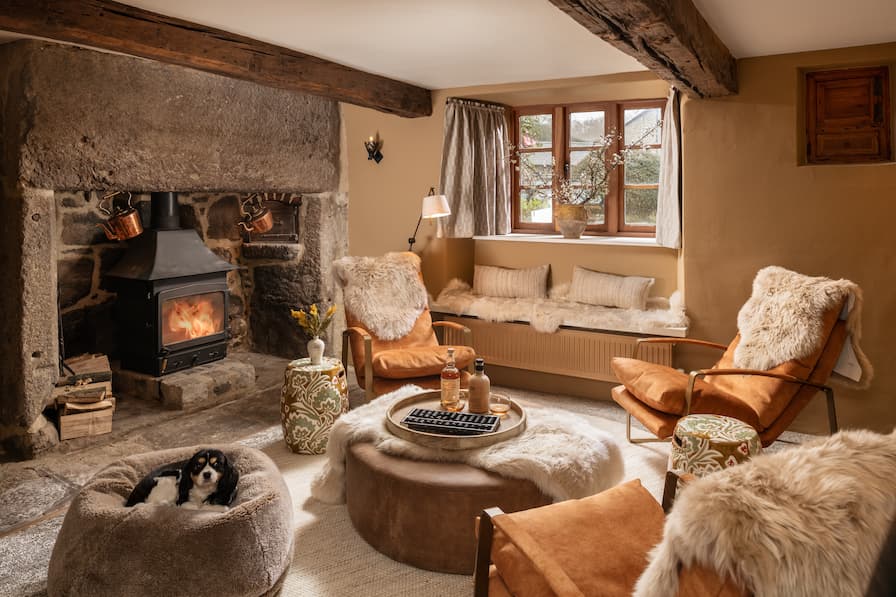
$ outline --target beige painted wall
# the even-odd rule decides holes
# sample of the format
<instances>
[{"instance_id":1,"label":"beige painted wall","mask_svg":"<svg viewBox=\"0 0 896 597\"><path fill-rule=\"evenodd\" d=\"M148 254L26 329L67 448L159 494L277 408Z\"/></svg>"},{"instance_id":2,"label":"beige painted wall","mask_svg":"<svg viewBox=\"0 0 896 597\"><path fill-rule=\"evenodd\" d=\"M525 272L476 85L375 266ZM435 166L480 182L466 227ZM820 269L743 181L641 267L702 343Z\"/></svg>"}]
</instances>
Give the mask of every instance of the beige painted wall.
<instances>
[{"instance_id":1,"label":"beige painted wall","mask_svg":"<svg viewBox=\"0 0 896 597\"><path fill-rule=\"evenodd\" d=\"M433 92L433 115L427 118L405 119L350 105L342 106L349 149L349 252L354 255L375 255L408 248L406 240L415 226L422 198L431 186L438 186L439 179L446 98L452 96L480 99L514 106L665 97L668 91L667 83L646 72L606 76L442 90ZM569 282L574 265L615 273L648 275L658 278L651 294L667 296L677 288L677 252L658 248L637 248L587 244L551 244L489 240L475 242L476 263L517 267L551 264L554 283ZM384 160L378 165L367 159L362 141L378 132L384 141ZM415 250L424 251L428 239L436 233L433 221L423 221Z\"/></svg>"},{"instance_id":2,"label":"beige painted wall","mask_svg":"<svg viewBox=\"0 0 896 597\"><path fill-rule=\"evenodd\" d=\"M865 298L863 346L878 371L870 391L836 391L841 424L890 431L896 423L896 367L892 367L892 330L896 329L896 246L893 229L896 218L896 164L835 166L797 166L799 68L838 67L896 62L896 44L739 60L739 95L722 99L687 101L683 103L684 241L683 258L687 308L692 321L690 336L727 343L735 335L737 312L750 293L752 279L757 270L772 263L808 274L851 279L863 287ZM821 401L799 420L797 428L822 431L823 410ZM684 365L697 364L688 357Z\"/></svg>"}]
</instances>

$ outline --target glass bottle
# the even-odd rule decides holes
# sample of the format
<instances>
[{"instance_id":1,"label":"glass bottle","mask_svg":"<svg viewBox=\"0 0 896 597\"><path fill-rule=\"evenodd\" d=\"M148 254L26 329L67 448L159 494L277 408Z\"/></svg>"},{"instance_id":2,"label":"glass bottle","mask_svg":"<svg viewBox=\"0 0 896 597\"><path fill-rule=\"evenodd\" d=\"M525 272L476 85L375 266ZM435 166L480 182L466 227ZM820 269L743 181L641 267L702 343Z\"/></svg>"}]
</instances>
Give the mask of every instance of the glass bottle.
<instances>
[{"instance_id":1,"label":"glass bottle","mask_svg":"<svg viewBox=\"0 0 896 597\"><path fill-rule=\"evenodd\" d=\"M485 414L489 412L490 381L487 375L484 374L484 359L480 358L476 358L475 363L475 372L469 381L469 389L468 410L472 413Z\"/></svg>"},{"instance_id":2,"label":"glass bottle","mask_svg":"<svg viewBox=\"0 0 896 597\"><path fill-rule=\"evenodd\" d=\"M441 405L443 409L454 411L460 410L459 406L460 402L460 372L457 368L455 363L454 348L450 347L447 350L447 363L441 372Z\"/></svg>"}]
</instances>

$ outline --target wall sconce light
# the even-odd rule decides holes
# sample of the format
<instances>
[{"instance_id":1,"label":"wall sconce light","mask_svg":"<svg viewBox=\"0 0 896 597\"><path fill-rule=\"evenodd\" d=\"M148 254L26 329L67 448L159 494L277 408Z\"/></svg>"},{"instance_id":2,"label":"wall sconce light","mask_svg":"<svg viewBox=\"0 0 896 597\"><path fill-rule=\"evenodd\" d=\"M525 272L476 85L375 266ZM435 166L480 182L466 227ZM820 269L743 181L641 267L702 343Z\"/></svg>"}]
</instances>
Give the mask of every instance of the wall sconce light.
<instances>
[{"instance_id":1,"label":"wall sconce light","mask_svg":"<svg viewBox=\"0 0 896 597\"><path fill-rule=\"evenodd\" d=\"M380 152L384 142L379 138L379 133L377 132L375 137L371 136L364 144L368 154L368 160L373 160L378 164L383 158L383 154Z\"/></svg>"},{"instance_id":2,"label":"wall sconce light","mask_svg":"<svg viewBox=\"0 0 896 597\"><path fill-rule=\"evenodd\" d=\"M412 251L416 240L416 236L422 219L427 219L442 218L450 215L451 212L446 195L436 195L434 187L431 187L428 195L422 199L421 214L419 218L412 237L408 238L409 246L408 251Z\"/></svg>"}]
</instances>

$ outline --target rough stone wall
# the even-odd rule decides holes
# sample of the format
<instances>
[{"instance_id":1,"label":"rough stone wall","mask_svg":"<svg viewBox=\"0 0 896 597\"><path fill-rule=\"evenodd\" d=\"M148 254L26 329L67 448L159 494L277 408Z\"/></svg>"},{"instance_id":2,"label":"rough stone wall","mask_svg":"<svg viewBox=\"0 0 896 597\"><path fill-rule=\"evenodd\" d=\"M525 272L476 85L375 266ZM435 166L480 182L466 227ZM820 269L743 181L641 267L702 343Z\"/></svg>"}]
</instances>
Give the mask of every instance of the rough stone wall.
<instances>
[{"instance_id":1,"label":"rough stone wall","mask_svg":"<svg viewBox=\"0 0 896 597\"><path fill-rule=\"evenodd\" d=\"M94 192L57 192L57 260L59 305L67 357L86 352L102 352L115 357L119 353L112 313L115 294L107 290L104 283L104 275L126 251L127 242L108 240L99 225L106 219L97 206L102 195ZM241 265L240 250L241 242L235 223L239 218L238 195L232 194L183 193L179 197L182 226L195 228L202 239L218 256L232 264ZM230 293L229 327L231 334L230 349L249 348L247 304L244 290L249 272L243 269L227 273ZM149 194L135 194L132 200L140 212L144 226L149 227Z\"/></svg>"},{"instance_id":2,"label":"rough stone wall","mask_svg":"<svg viewBox=\"0 0 896 597\"><path fill-rule=\"evenodd\" d=\"M303 357L305 348L285 307L332 300L331 260L347 252L346 196L340 192L340 116L337 102L140 59L29 40L0 45L0 219L4 224L0 242L0 270L6 276L0 294L0 440L14 455L30 457L59 439L40 411L57 378L57 262L61 272L63 311L72 326L78 310L84 312L84 327L98 317L109 297L101 287L98 274L110 265L117 247L80 236L95 228L95 210L78 204L77 191L152 190L203 193L207 200L191 197L194 221L182 223L210 230L234 221L235 198L217 194L268 191L299 193L308 198L303 207L303 230L321 239L303 239L304 249L281 251L281 255L244 250L238 257L235 238L204 236L210 247L226 258L248 266L248 273L230 282L251 314L257 306L279 310L267 320L249 321L249 335L259 334L258 350ZM338 330L334 329L330 350L339 349Z\"/></svg>"}]
</instances>

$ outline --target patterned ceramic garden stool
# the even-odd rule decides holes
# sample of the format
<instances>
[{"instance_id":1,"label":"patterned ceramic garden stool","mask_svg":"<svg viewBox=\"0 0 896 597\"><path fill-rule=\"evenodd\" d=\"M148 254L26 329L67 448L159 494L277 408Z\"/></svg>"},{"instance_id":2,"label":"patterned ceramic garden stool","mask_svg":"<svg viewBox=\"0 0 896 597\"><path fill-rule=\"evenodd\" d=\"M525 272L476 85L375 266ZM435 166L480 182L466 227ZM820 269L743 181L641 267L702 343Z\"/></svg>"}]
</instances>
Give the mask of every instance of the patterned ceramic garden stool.
<instances>
[{"instance_id":1,"label":"patterned ceramic garden stool","mask_svg":"<svg viewBox=\"0 0 896 597\"><path fill-rule=\"evenodd\" d=\"M670 470L701 476L736 465L760 453L761 447L759 436L755 429L740 420L724 416L707 414L697 414L684 417L678 421L673 434L670 458Z\"/></svg>"},{"instance_id":2,"label":"patterned ceramic garden stool","mask_svg":"<svg viewBox=\"0 0 896 597\"><path fill-rule=\"evenodd\" d=\"M348 409L347 379L342 363L337 359L324 357L320 365L311 365L309 358L294 360L286 367L284 383L281 394L281 420L286 443L293 452L309 454L321 454L325 452L330 430L335 420Z\"/></svg>"}]
</instances>

